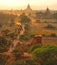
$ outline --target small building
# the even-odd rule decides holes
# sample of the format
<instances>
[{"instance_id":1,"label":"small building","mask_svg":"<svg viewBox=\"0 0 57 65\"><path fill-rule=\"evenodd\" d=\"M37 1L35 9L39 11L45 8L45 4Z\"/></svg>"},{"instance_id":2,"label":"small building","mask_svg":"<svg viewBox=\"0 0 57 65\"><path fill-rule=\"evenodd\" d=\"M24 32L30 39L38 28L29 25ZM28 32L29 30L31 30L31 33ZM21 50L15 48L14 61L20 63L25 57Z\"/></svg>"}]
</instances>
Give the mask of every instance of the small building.
<instances>
[{"instance_id":1,"label":"small building","mask_svg":"<svg viewBox=\"0 0 57 65\"><path fill-rule=\"evenodd\" d=\"M42 44L42 36L40 34L39 36L35 36L32 41L31 44L31 45L35 44L39 44L37 43Z\"/></svg>"}]
</instances>

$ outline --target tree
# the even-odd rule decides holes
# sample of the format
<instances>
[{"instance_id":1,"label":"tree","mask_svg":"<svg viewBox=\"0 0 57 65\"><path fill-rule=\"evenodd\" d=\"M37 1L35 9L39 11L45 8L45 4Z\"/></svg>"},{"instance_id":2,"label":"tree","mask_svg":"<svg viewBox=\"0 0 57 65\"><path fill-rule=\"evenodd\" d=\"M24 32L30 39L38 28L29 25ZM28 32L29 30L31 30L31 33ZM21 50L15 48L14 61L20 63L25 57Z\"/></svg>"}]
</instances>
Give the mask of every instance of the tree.
<instances>
[{"instance_id":1,"label":"tree","mask_svg":"<svg viewBox=\"0 0 57 65\"><path fill-rule=\"evenodd\" d=\"M6 38L2 37L0 37L0 53L1 53L8 50L9 44L9 43Z\"/></svg>"},{"instance_id":2,"label":"tree","mask_svg":"<svg viewBox=\"0 0 57 65\"><path fill-rule=\"evenodd\" d=\"M20 15L20 21L25 30L25 33L28 33L30 30L30 24L31 24L30 20L31 22L30 18L23 13L24 14Z\"/></svg>"},{"instance_id":3,"label":"tree","mask_svg":"<svg viewBox=\"0 0 57 65\"><path fill-rule=\"evenodd\" d=\"M7 36L10 31L11 30L6 29L1 31L3 32L2 33L6 36Z\"/></svg>"},{"instance_id":4,"label":"tree","mask_svg":"<svg viewBox=\"0 0 57 65\"><path fill-rule=\"evenodd\" d=\"M22 24L30 23L30 18L23 13L24 14L20 15L20 20Z\"/></svg>"}]
</instances>

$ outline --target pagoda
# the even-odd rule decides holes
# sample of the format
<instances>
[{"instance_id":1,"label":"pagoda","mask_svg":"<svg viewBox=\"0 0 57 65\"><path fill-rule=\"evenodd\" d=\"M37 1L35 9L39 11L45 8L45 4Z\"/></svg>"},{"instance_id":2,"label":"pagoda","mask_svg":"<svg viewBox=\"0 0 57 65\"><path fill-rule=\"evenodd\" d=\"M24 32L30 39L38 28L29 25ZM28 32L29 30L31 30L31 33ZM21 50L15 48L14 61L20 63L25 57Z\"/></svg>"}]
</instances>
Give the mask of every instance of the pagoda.
<instances>
[{"instance_id":1,"label":"pagoda","mask_svg":"<svg viewBox=\"0 0 57 65\"><path fill-rule=\"evenodd\" d=\"M28 5L26 9L26 10L31 11L32 11L32 10L29 4Z\"/></svg>"},{"instance_id":2,"label":"pagoda","mask_svg":"<svg viewBox=\"0 0 57 65\"><path fill-rule=\"evenodd\" d=\"M28 5L27 7L24 11L24 13L31 14L32 12L32 10L29 4Z\"/></svg>"},{"instance_id":3,"label":"pagoda","mask_svg":"<svg viewBox=\"0 0 57 65\"><path fill-rule=\"evenodd\" d=\"M48 7L47 8L45 13L47 14L50 14L50 11Z\"/></svg>"}]
</instances>

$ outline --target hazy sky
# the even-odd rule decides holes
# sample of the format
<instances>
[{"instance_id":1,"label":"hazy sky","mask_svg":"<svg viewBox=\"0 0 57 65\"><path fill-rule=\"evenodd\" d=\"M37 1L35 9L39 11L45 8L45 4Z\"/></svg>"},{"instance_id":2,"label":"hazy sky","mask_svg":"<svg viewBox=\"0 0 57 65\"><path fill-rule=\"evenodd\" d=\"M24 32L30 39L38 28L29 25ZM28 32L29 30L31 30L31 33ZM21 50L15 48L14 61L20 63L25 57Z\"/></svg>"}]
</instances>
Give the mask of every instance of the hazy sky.
<instances>
[{"instance_id":1,"label":"hazy sky","mask_svg":"<svg viewBox=\"0 0 57 65\"><path fill-rule=\"evenodd\" d=\"M0 0L0 9L25 9L28 4L30 4L31 8L34 9L38 9L36 10L41 9L46 9L44 8L49 7L51 9L56 9L57 11L57 0Z\"/></svg>"}]
</instances>

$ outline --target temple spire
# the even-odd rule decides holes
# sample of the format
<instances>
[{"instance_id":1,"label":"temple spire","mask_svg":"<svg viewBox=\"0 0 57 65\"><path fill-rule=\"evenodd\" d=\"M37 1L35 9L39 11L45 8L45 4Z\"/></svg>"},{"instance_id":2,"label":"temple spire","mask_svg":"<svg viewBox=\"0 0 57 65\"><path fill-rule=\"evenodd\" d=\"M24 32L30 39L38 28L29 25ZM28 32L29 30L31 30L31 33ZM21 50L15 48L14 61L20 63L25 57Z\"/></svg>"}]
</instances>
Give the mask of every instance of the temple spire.
<instances>
[{"instance_id":1,"label":"temple spire","mask_svg":"<svg viewBox=\"0 0 57 65\"><path fill-rule=\"evenodd\" d=\"M46 14L50 14L50 11L48 7L47 6L46 13Z\"/></svg>"},{"instance_id":2,"label":"temple spire","mask_svg":"<svg viewBox=\"0 0 57 65\"><path fill-rule=\"evenodd\" d=\"M27 10L32 10L29 4L28 5L26 9Z\"/></svg>"},{"instance_id":3,"label":"temple spire","mask_svg":"<svg viewBox=\"0 0 57 65\"><path fill-rule=\"evenodd\" d=\"M30 5L28 4L27 8L30 8Z\"/></svg>"},{"instance_id":4,"label":"temple spire","mask_svg":"<svg viewBox=\"0 0 57 65\"><path fill-rule=\"evenodd\" d=\"M33 10L31 8L29 4L28 3L26 10L25 8L24 13L29 14L31 14Z\"/></svg>"}]
</instances>

